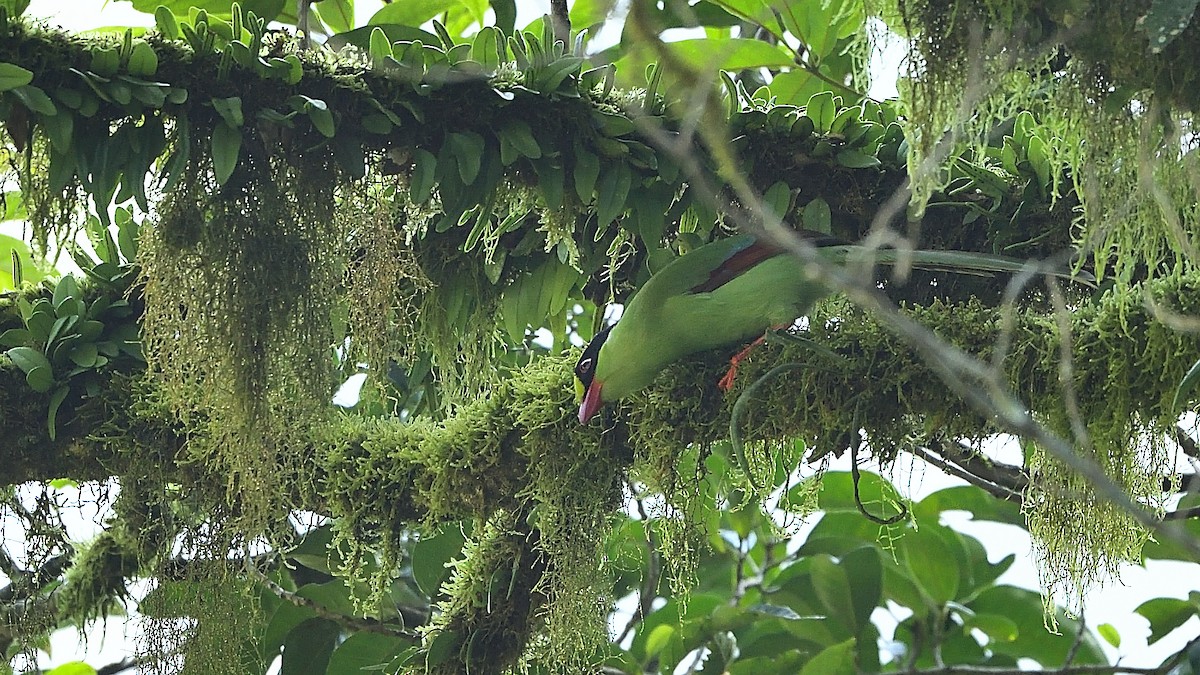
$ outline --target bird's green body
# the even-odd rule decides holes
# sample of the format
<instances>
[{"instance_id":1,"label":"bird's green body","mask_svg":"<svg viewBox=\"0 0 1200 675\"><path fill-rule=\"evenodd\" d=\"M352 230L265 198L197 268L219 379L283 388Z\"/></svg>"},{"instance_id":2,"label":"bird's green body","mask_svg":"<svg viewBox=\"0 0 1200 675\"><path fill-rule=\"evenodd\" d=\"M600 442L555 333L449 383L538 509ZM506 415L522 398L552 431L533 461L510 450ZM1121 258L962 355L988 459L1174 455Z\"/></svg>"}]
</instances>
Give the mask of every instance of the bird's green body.
<instances>
[{"instance_id":1,"label":"bird's green body","mask_svg":"<svg viewBox=\"0 0 1200 675\"><path fill-rule=\"evenodd\" d=\"M764 334L772 326L788 325L811 310L812 305L830 291L810 277L801 261L746 234L713 241L673 261L652 277L627 304L620 322L596 337L582 355L576 369L576 386L581 402L579 420L586 423L604 403L623 398L649 385L660 370L689 354L746 341ZM1024 269L1025 262L983 254L947 251L904 251L906 262L914 267L970 273L1016 272ZM843 262L852 254L861 253L875 263L893 264L901 253L893 250L873 250L842 244L816 234L813 242L822 256L833 262Z\"/></svg>"},{"instance_id":2,"label":"bird's green body","mask_svg":"<svg viewBox=\"0 0 1200 675\"><path fill-rule=\"evenodd\" d=\"M687 355L721 346L747 341L761 335L770 327L790 323L807 312L826 292L823 287L807 279L802 266L795 258L785 255L776 255L757 263L713 290L695 292L691 290L708 280L711 272L753 241L749 236L723 239L700 248L672 262L652 278L627 305L621 319L613 329L602 347L595 377L604 383L604 399L617 400L648 386L661 369Z\"/></svg>"}]
</instances>

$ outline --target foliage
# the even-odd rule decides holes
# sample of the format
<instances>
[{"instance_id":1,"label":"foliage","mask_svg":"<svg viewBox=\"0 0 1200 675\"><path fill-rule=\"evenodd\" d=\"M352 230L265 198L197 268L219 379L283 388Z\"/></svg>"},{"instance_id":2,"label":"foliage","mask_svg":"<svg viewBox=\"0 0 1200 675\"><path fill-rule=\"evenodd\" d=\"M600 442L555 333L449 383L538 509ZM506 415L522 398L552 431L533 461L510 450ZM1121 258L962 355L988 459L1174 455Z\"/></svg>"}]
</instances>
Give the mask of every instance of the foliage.
<instances>
[{"instance_id":1,"label":"foliage","mask_svg":"<svg viewBox=\"0 0 1200 675\"><path fill-rule=\"evenodd\" d=\"M58 595L49 582L20 590L63 614L7 624L13 650L28 649L60 618L85 621L112 612L135 575L158 580L142 603L155 669L262 671L282 650L282 672L581 670L599 663L624 672L854 672L970 665L1011 667L1024 656L1049 669L1105 662L1095 637L1047 602L1045 618L1071 635L1045 633L1040 595L996 582L1008 562L990 563L980 542L941 524L945 509L1026 525L1035 536L1047 593L1066 600L1143 554L1188 557L1187 536L1155 549L1144 519L1068 468L1051 443L1029 441L1023 467L980 468L979 441L1004 431L1010 390L1037 425L1070 440L1119 492L1159 518L1171 493L1168 439L1194 390L1197 341L1179 328L1195 313L1194 226L1192 3L1155 2L1146 10L1095 3L760 1L634 3L617 46L589 54L590 35L564 33L559 15L517 30L514 2L391 2L360 28L346 0L248 3L133 3L155 17L156 30L76 37L19 21L23 3L0 4L0 115L35 254L85 233L102 260L78 259L89 280L67 276L0 297L7 360L0 364L0 431L13 433L14 476L117 476L122 493L106 531L76 554ZM780 220L852 240L931 246L1043 258L1075 249L1104 285L1094 294L924 273L861 284L905 303L904 314L869 316L840 299L824 304L786 341L752 358L729 399L708 386L726 354L704 354L677 365L607 418L603 433L574 424L565 347L600 327L603 303L626 300L657 268L711 239ZM909 504L877 475L820 474L824 458L861 451L878 459L951 457L996 492L1022 501L1023 514L966 486ZM912 70L901 103L862 97L870 18L912 38ZM936 331L947 360L964 350L993 373L957 384L989 391L991 408L948 396L936 363L893 333L896 315ZM813 532L792 546L761 503L777 488L782 510L823 509ZM1161 599L1142 606L1157 640L1195 613L1192 601ZM352 413L330 409L335 382L363 368L372 382ZM614 600L632 595L637 609L622 638L605 645L604 618ZM878 607L907 609L890 641L902 654L880 661ZM600 24L614 3L578 1L570 13L576 29ZM1127 29L1115 58L1105 53L1105 22ZM663 43L664 30L703 26L705 37ZM287 515L303 509L320 514L319 526L291 527ZM12 244L14 287L30 252ZM268 29L272 20L300 27L302 41ZM807 463L818 475L793 486L793 471ZM730 446L732 424L748 445Z\"/></svg>"}]
</instances>

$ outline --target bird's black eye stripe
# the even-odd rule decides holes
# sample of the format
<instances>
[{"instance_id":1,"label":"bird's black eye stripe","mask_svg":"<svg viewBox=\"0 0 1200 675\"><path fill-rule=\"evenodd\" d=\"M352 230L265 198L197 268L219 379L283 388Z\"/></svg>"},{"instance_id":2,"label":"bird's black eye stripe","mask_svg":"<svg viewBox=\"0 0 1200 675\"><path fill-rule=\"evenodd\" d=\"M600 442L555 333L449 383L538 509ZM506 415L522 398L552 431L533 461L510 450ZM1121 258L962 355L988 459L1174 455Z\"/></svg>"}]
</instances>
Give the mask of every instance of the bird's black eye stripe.
<instances>
[{"instance_id":1,"label":"bird's black eye stripe","mask_svg":"<svg viewBox=\"0 0 1200 675\"><path fill-rule=\"evenodd\" d=\"M594 377L596 359L601 348L608 336L611 326L600 331L586 347L580 357L574 369L576 375L585 387L590 385Z\"/></svg>"}]
</instances>

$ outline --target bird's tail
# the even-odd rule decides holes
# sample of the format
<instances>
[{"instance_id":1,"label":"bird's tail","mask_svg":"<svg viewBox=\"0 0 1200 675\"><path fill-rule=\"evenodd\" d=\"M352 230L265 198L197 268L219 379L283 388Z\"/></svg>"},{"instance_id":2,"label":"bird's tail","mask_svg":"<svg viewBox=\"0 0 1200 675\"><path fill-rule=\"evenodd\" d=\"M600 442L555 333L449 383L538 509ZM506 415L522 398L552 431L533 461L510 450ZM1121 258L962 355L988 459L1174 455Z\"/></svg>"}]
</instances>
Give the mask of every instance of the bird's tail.
<instances>
[{"instance_id":1,"label":"bird's tail","mask_svg":"<svg viewBox=\"0 0 1200 675\"><path fill-rule=\"evenodd\" d=\"M904 250L888 248L873 248L854 245L836 247L843 249L846 263L850 265L860 264L871 265L877 264L906 266L927 271L944 272L981 276L991 276L997 273L1017 273L1028 272L1048 275L1091 286L1095 286L1095 278L1087 272L1036 260L1025 260L984 253L961 251L917 250Z\"/></svg>"}]
</instances>

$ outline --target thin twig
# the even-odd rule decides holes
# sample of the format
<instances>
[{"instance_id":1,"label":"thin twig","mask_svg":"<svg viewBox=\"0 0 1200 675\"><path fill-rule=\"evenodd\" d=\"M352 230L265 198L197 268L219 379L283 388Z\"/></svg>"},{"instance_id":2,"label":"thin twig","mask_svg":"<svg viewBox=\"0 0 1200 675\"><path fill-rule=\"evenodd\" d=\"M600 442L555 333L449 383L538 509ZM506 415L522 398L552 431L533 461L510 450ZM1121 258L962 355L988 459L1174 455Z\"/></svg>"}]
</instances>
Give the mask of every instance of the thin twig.
<instances>
[{"instance_id":1,"label":"thin twig","mask_svg":"<svg viewBox=\"0 0 1200 675\"><path fill-rule=\"evenodd\" d=\"M1190 508L1167 512L1163 516L1163 520L1183 520L1200 517L1200 507L1192 507Z\"/></svg>"},{"instance_id":2,"label":"thin twig","mask_svg":"<svg viewBox=\"0 0 1200 675\"><path fill-rule=\"evenodd\" d=\"M941 450L940 454L969 472L986 480L1016 493L1022 493L1028 485L1028 477L1020 466L1011 465L996 461L984 455L969 445L960 441L955 443L947 439L940 444Z\"/></svg>"},{"instance_id":3,"label":"thin twig","mask_svg":"<svg viewBox=\"0 0 1200 675\"><path fill-rule=\"evenodd\" d=\"M979 488L1000 499L1020 504L1022 500L1020 493L1014 491L1005 486L994 483L956 465L945 460L929 449L919 446L916 450L920 459L929 463L946 473L959 478Z\"/></svg>"},{"instance_id":4,"label":"thin twig","mask_svg":"<svg viewBox=\"0 0 1200 675\"><path fill-rule=\"evenodd\" d=\"M1074 640L1064 659L1063 667L1069 667L1074 661L1083 643L1084 638L1087 634L1086 617L1081 614L1078 621L1078 628L1076 632Z\"/></svg>"},{"instance_id":5,"label":"thin twig","mask_svg":"<svg viewBox=\"0 0 1200 675\"><path fill-rule=\"evenodd\" d=\"M661 574L661 562L656 546L649 516L645 509L644 502L640 497L634 500L639 515L645 527L647 542L647 572L639 593L639 600L632 616L621 633L612 643L619 645L650 611L653 603Z\"/></svg>"},{"instance_id":6,"label":"thin twig","mask_svg":"<svg viewBox=\"0 0 1200 675\"><path fill-rule=\"evenodd\" d=\"M333 611L319 603L299 595L284 588L252 566L247 566L252 575L277 596L297 606L308 608L313 611L316 615L355 630L416 640L420 639L419 635L414 631L386 622L374 619L351 616Z\"/></svg>"},{"instance_id":7,"label":"thin twig","mask_svg":"<svg viewBox=\"0 0 1200 675\"><path fill-rule=\"evenodd\" d=\"M1185 455L1194 459L1200 460L1200 447L1187 431L1180 426L1176 426L1175 431L1175 440Z\"/></svg>"}]
</instances>

